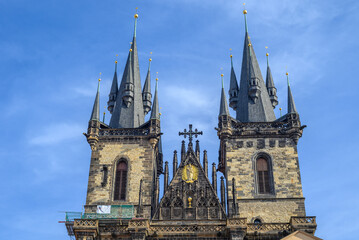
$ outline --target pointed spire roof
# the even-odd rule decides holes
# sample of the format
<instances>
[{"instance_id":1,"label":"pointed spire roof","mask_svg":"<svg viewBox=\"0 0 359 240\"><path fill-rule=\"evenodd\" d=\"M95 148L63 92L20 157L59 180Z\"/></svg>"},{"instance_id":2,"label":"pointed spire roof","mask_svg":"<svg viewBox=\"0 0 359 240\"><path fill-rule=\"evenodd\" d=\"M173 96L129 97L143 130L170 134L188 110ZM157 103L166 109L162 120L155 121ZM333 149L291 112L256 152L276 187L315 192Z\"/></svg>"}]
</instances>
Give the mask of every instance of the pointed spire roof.
<instances>
[{"instance_id":1,"label":"pointed spire roof","mask_svg":"<svg viewBox=\"0 0 359 240\"><path fill-rule=\"evenodd\" d=\"M147 74L143 89L143 94L146 93L151 93L151 82L150 71L151 63L152 59L150 57L149 62L148 70Z\"/></svg>"},{"instance_id":2,"label":"pointed spire roof","mask_svg":"<svg viewBox=\"0 0 359 240\"><path fill-rule=\"evenodd\" d=\"M230 91L238 91L239 89L238 83L234 69L233 64L232 54L230 55L231 63L231 68L230 85Z\"/></svg>"},{"instance_id":3,"label":"pointed spire roof","mask_svg":"<svg viewBox=\"0 0 359 240\"><path fill-rule=\"evenodd\" d=\"M219 116L226 115L230 116L228 106L225 93L223 79L223 74L221 74L222 83L221 98L220 105Z\"/></svg>"},{"instance_id":4,"label":"pointed spire roof","mask_svg":"<svg viewBox=\"0 0 359 240\"><path fill-rule=\"evenodd\" d=\"M269 58L268 60L269 55L270 54L266 53L267 63L267 70L266 81L266 85L267 89L270 88L275 88L275 87L271 71L269 64Z\"/></svg>"},{"instance_id":5,"label":"pointed spire roof","mask_svg":"<svg viewBox=\"0 0 359 240\"><path fill-rule=\"evenodd\" d=\"M274 121L275 117L272 105L265 85L254 50L249 37L246 16L247 12L248 11L244 10L245 24L245 28L246 32L245 34L243 56L239 92L238 96L237 113L236 119L241 122L267 122ZM258 99L254 102L249 95L249 88L251 79L256 79L258 83Z\"/></svg>"},{"instance_id":6,"label":"pointed spire roof","mask_svg":"<svg viewBox=\"0 0 359 240\"><path fill-rule=\"evenodd\" d=\"M136 12L135 17L135 23L133 39L131 45L121 83L117 94L115 107L111 118L109 126L112 128L137 128L144 123L144 113L142 97L141 83L138 56L136 38L136 32L138 15ZM127 106L124 102L123 97L127 94L125 90L126 84L130 83L134 84L133 85L133 99L131 103Z\"/></svg>"},{"instance_id":7,"label":"pointed spire roof","mask_svg":"<svg viewBox=\"0 0 359 240\"><path fill-rule=\"evenodd\" d=\"M291 90L289 80L289 75L290 74L286 73L287 78L288 92L288 113L297 113L296 107L294 101Z\"/></svg>"},{"instance_id":8,"label":"pointed spire roof","mask_svg":"<svg viewBox=\"0 0 359 240\"><path fill-rule=\"evenodd\" d=\"M116 95L118 91L118 84L117 69L117 59L115 62L115 70L114 74L111 88L110 93L110 95Z\"/></svg>"},{"instance_id":9,"label":"pointed spire roof","mask_svg":"<svg viewBox=\"0 0 359 240\"><path fill-rule=\"evenodd\" d=\"M99 121L100 119L99 98L99 91L101 78L98 79L98 84L97 91L94 103L93 108L91 115L90 122L91 120L95 120Z\"/></svg>"},{"instance_id":10,"label":"pointed spire roof","mask_svg":"<svg viewBox=\"0 0 359 240\"><path fill-rule=\"evenodd\" d=\"M158 92L158 78L156 78L156 85L154 97L152 111L151 110L151 115L150 119L156 119L160 120L159 110L158 95L157 90Z\"/></svg>"}]
</instances>

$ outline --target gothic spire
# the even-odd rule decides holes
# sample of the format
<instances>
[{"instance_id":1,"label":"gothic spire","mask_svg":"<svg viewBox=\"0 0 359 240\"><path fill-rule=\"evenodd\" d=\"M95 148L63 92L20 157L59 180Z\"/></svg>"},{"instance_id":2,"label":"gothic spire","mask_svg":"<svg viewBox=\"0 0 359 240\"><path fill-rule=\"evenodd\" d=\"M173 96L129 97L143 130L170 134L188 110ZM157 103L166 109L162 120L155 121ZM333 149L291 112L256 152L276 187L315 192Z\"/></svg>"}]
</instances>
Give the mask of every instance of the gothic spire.
<instances>
[{"instance_id":1,"label":"gothic spire","mask_svg":"<svg viewBox=\"0 0 359 240\"><path fill-rule=\"evenodd\" d=\"M116 99L118 90L118 85L117 68L117 59L115 62L115 70L114 74L111 88L109 96L108 107L109 112L112 114Z\"/></svg>"},{"instance_id":2,"label":"gothic spire","mask_svg":"<svg viewBox=\"0 0 359 240\"><path fill-rule=\"evenodd\" d=\"M221 74L222 84L221 96L220 107L219 116L226 115L230 116L225 93L223 79L223 74Z\"/></svg>"},{"instance_id":3,"label":"gothic spire","mask_svg":"<svg viewBox=\"0 0 359 240\"><path fill-rule=\"evenodd\" d=\"M272 105L267 91L265 91L266 88L263 79L256 56L248 34L247 17L246 19L247 10L244 10L245 26L245 35L243 55L241 74L239 94L238 95L237 114L236 119L242 122L263 122L274 121L275 117Z\"/></svg>"},{"instance_id":4,"label":"gothic spire","mask_svg":"<svg viewBox=\"0 0 359 240\"><path fill-rule=\"evenodd\" d=\"M266 82L266 86L270 100L272 104L273 108L275 108L278 104L278 98L276 94L276 90L273 79L271 71L269 64L269 54L267 51L266 55L267 59L267 69Z\"/></svg>"},{"instance_id":5,"label":"gothic spire","mask_svg":"<svg viewBox=\"0 0 359 240\"><path fill-rule=\"evenodd\" d=\"M297 113L296 107L294 101L291 90L289 80L289 75L287 71L286 75L287 77L288 93L288 113Z\"/></svg>"},{"instance_id":6,"label":"gothic spire","mask_svg":"<svg viewBox=\"0 0 359 240\"><path fill-rule=\"evenodd\" d=\"M136 32L138 15L136 12L135 16L135 23L133 39L127 60L120 87L117 93L115 106L112 115L109 126L112 128L136 128L144 123L144 113L142 97L140 74L136 40Z\"/></svg>"},{"instance_id":7,"label":"gothic spire","mask_svg":"<svg viewBox=\"0 0 359 240\"><path fill-rule=\"evenodd\" d=\"M98 84L97 91L94 103L93 108L91 115L90 121L92 120L96 120L99 121L100 119L99 100L99 91L101 78L98 79Z\"/></svg>"},{"instance_id":8,"label":"gothic spire","mask_svg":"<svg viewBox=\"0 0 359 240\"><path fill-rule=\"evenodd\" d=\"M156 78L156 85L154 97L153 105L151 113L151 115L150 119L156 119L160 120L159 108L158 99L158 78Z\"/></svg>"},{"instance_id":9,"label":"gothic spire","mask_svg":"<svg viewBox=\"0 0 359 240\"><path fill-rule=\"evenodd\" d=\"M150 68L152 59L150 57L149 62L148 70L147 74L143 89L142 93L143 107L144 109L144 113L146 116L151 109L151 104L152 104L151 100L152 96L151 91L151 85Z\"/></svg>"},{"instance_id":10,"label":"gothic spire","mask_svg":"<svg viewBox=\"0 0 359 240\"><path fill-rule=\"evenodd\" d=\"M239 89L237 80L233 65L233 61L232 57L233 57L231 53L230 57L231 61L231 69L230 82L229 97L230 95L229 102L229 106L234 110L236 110L238 101L238 93Z\"/></svg>"}]
</instances>

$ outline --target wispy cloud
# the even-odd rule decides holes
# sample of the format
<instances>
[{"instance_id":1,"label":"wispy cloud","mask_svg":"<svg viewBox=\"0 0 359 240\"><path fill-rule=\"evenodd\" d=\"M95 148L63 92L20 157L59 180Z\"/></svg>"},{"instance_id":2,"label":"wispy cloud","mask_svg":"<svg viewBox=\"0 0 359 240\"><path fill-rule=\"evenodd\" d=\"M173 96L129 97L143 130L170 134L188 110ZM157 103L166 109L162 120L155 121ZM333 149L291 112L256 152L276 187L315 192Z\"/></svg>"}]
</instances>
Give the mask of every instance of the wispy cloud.
<instances>
[{"instance_id":1,"label":"wispy cloud","mask_svg":"<svg viewBox=\"0 0 359 240\"><path fill-rule=\"evenodd\" d=\"M66 140L74 139L80 137L82 132L84 131L83 127L75 123L57 123L50 125L46 126L33 136L30 137L29 144L36 145L45 145L45 146L49 145L58 144Z\"/></svg>"}]
</instances>

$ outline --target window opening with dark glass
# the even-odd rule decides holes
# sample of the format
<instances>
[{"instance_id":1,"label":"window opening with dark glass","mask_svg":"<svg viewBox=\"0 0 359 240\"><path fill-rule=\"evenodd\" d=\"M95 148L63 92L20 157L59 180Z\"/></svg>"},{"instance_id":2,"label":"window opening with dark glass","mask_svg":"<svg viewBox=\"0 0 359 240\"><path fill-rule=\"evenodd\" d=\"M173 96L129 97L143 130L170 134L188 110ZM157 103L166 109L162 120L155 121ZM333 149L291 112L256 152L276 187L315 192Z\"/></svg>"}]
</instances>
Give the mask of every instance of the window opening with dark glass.
<instances>
[{"instance_id":1,"label":"window opening with dark glass","mask_svg":"<svg viewBox=\"0 0 359 240\"><path fill-rule=\"evenodd\" d=\"M257 168L258 187L258 192L262 194L270 193L269 174L268 161L264 158L258 158L257 161L256 165L257 163L256 170Z\"/></svg>"},{"instance_id":2,"label":"window opening with dark glass","mask_svg":"<svg viewBox=\"0 0 359 240\"><path fill-rule=\"evenodd\" d=\"M127 163L123 161L120 161L117 166L116 170L115 183L115 187L114 200L125 200L126 198L126 194L127 176L127 171L128 171L127 167Z\"/></svg>"}]
</instances>

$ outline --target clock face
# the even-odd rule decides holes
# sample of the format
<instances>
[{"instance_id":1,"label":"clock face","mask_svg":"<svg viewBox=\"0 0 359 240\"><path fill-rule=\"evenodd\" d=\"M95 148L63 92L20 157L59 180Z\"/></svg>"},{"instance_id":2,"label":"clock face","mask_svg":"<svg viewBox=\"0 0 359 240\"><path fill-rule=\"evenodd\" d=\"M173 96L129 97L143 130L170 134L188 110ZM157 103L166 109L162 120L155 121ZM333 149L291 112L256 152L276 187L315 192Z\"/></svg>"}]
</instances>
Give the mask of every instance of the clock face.
<instances>
[{"instance_id":1,"label":"clock face","mask_svg":"<svg viewBox=\"0 0 359 240\"><path fill-rule=\"evenodd\" d=\"M102 214L110 214L111 212L111 205L98 205L97 208L97 213Z\"/></svg>"}]
</instances>

